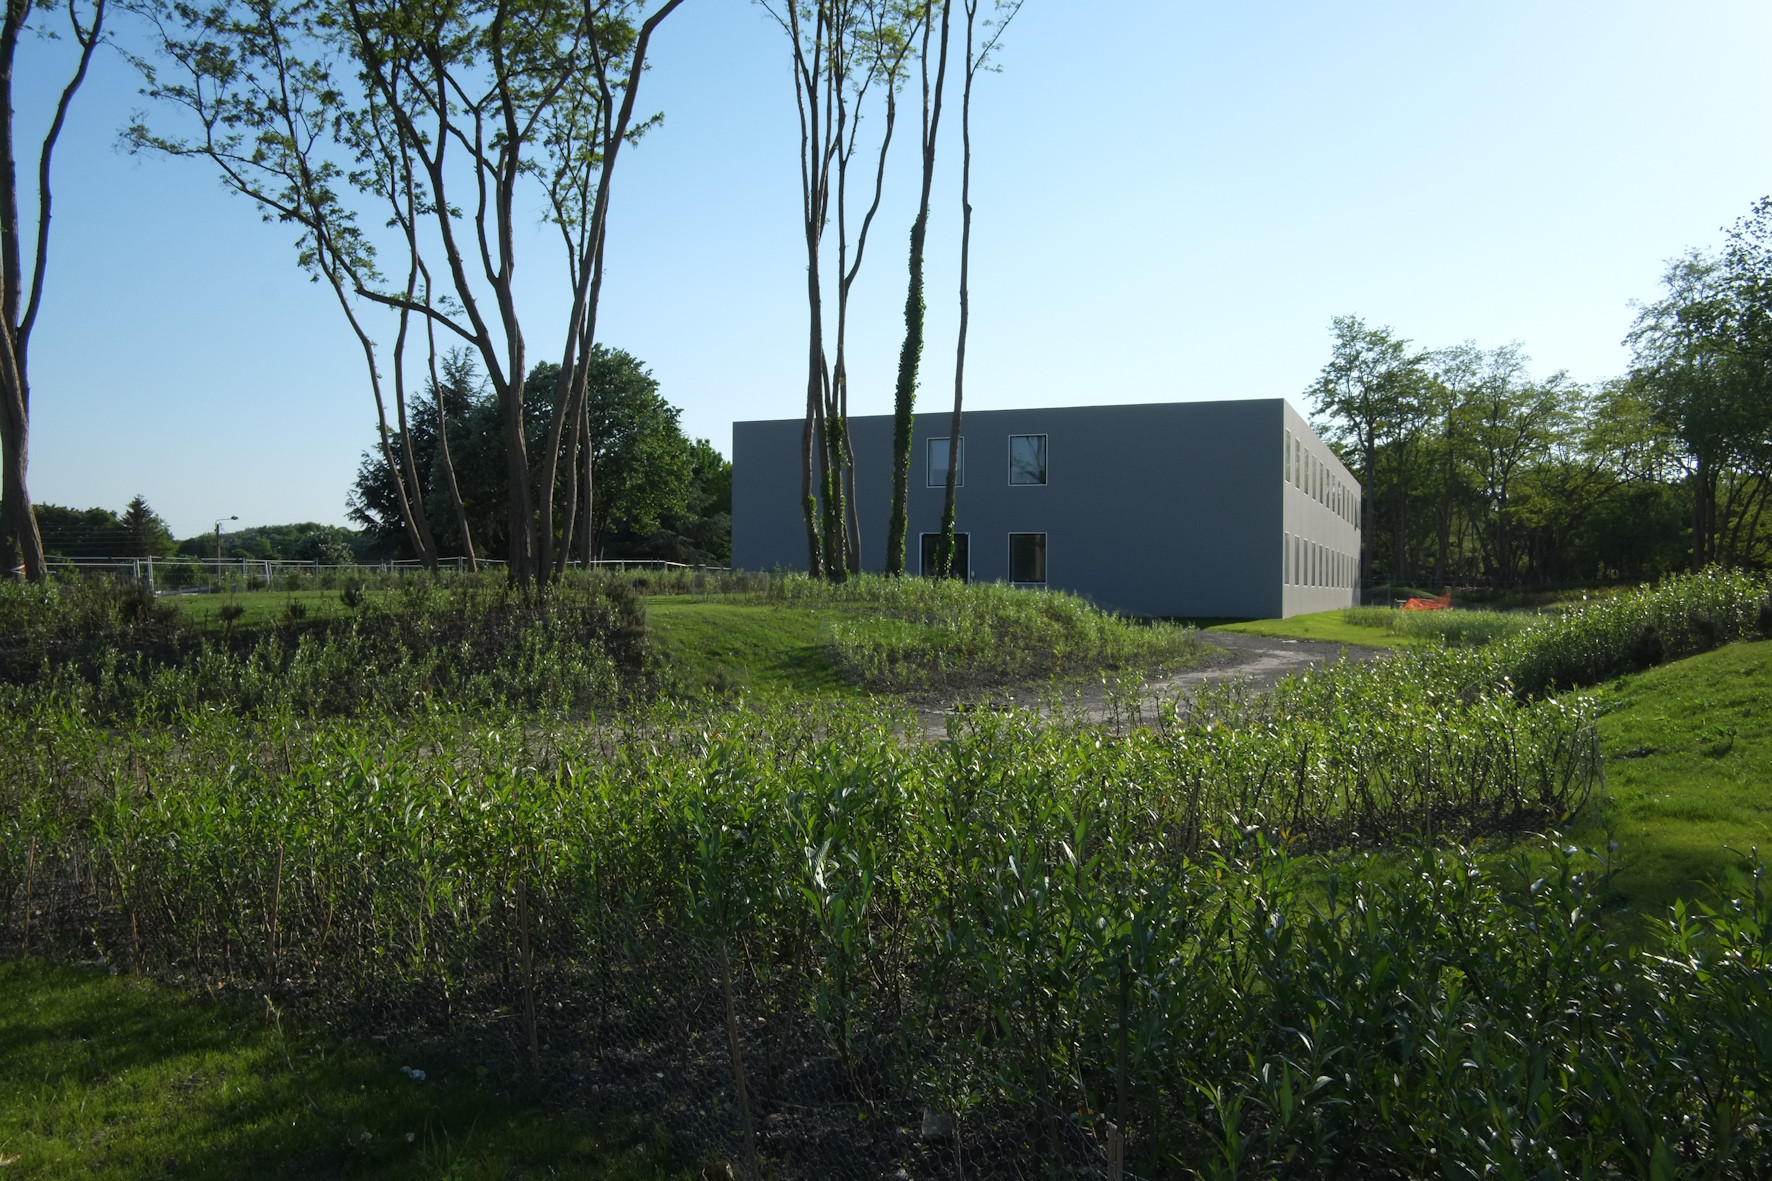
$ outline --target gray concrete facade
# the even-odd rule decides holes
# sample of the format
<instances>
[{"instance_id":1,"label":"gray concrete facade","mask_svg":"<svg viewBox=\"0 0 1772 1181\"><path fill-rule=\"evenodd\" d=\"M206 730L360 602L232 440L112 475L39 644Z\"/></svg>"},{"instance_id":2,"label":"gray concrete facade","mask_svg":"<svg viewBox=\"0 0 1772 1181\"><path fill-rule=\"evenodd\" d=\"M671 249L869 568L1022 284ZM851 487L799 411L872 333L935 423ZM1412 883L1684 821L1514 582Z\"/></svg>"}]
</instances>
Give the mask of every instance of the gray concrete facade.
<instances>
[{"instance_id":1,"label":"gray concrete facade","mask_svg":"<svg viewBox=\"0 0 1772 1181\"><path fill-rule=\"evenodd\" d=\"M1140 616L1269 618L1351 604L1358 526L1337 506L1358 501L1357 484L1284 399L1257 400L981 411L965 414L962 431L963 479L957 503L957 530L967 536L970 578L991 581L1044 574L1043 586L1077 592L1107 609ZM802 420L735 422L733 430L733 563L740 568L806 569L806 535L800 500ZM863 567L883 570L890 489L892 419L883 415L851 418ZM922 535L938 531L944 496L945 442L951 420L947 412L916 415L910 470L906 570L921 573Z\"/></svg>"}]
</instances>

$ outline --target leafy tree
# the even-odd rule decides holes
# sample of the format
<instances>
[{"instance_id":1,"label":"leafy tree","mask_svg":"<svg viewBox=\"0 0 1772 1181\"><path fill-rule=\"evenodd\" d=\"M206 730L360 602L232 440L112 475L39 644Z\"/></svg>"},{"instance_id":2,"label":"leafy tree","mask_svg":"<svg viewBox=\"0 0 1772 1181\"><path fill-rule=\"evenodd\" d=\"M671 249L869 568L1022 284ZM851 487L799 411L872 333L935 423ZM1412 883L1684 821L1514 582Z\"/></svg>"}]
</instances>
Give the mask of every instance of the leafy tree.
<instances>
[{"instance_id":1,"label":"leafy tree","mask_svg":"<svg viewBox=\"0 0 1772 1181\"><path fill-rule=\"evenodd\" d=\"M1410 350L1409 341L1396 337L1389 327L1370 328L1357 316L1341 316L1332 321L1334 340L1331 358L1307 394L1315 414L1323 419L1328 440L1351 453L1361 484L1361 566L1364 580L1374 569L1374 534L1381 518L1375 502L1381 476L1390 476L1387 519L1394 541L1391 578L1401 577L1405 566L1405 533L1409 484L1416 447L1427 418L1430 378L1426 368L1427 354ZM1389 458L1388 471L1381 471L1380 456Z\"/></svg>"},{"instance_id":2,"label":"leafy tree","mask_svg":"<svg viewBox=\"0 0 1772 1181\"><path fill-rule=\"evenodd\" d=\"M71 558L120 556L123 542L123 525L115 512L104 508L74 509L39 502L34 508L46 555Z\"/></svg>"},{"instance_id":3,"label":"leafy tree","mask_svg":"<svg viewBox=\"0 0 1772 1181\"><path fill-rule=\"evenodd\" d=\"M1726 261L1694 251L1672 262L1663 277L1663 298L1641 308L1628 342L1633 348L1632 380L1641 388L1655 419L1675 441L1690 491L1691 522L1690 563L1696 569L1714 563L1743 564L1756 558L1759 526L1772 476L1772 394L1766 324L1772 309L1766 300L1772 286L1757 273L1756 245L1764 241L1764 218L1739 225Z\"/></svg>"},{"instance_id":4,"label":"leafy tree","mask_svg":"<svg viewBox=\"0 0 1772 1181\"><path fill-rule=\"evenodd\" d=\"M692 564L728 565L731 553L731 464L704 438L690 443L690 475L687 495L682 510L661 516L657 530L642 536L623 526L614 529L601 550L606 557L658 559Z\"/></svg>"},{"instance_id":5,"label":"leafy tree","mask_svg":"<svg viewBox=\"0 0 1772 1181\"><path fill-rule=\"evenodd\" d=\"M692 453L678 426L680 411L660 397L657 380L630 353L598 347L592 360L589 423L595 495L588 515L593 539L604 539L615 524L640 534L657 530L664 519L685 511L692 472Z\"/></svg>"},{"instance_id":6,"label":"leafy tree","mask_svg":"<svg viewBox=\"0 0 1772 1181\"><path fill-rule=\"evenodd\" d=\"M13 85L19 43L36 11L54 11L49 1L8 0L0 26L0 487L0 573L10 573L19 562L27 579L41 582L47 575L43 543L27 487L30 396L28 365L29 341L41 306L47 267L52 208L51 158L75 96L84 82L92 56L104 36L105 0L90 0L83 16L78 0L67 0L65 8L69 34L78 50L75 66L62 91L37 153L37 215L34 246L27 269L19 207Z\"/></svg>"},{"instance_id":7,"label":"leafy tree","mask_svg":"<svg viewBox=\"0 0 1772 1181\"><path fill-rule=\"evenodd\" d=\"M623 351L597 345L586 377L587 444L580 453L591 460L592 495L588 515L578 496L561 496L564 512L556 518L555 552L564 552L575 530L582 540L588 531L593 554L611 536L644 537L683 517L694 478L695 454L678 427L679 411L660 396L657 381L637 358ZM508 540L503 517L503 417L497 398L483 383L470 357L463 354L443 364L441 389L428 391L423 398L445 406L462 502L473 531L495 554ZM365 452L349 502L351 516L378 538L397 541L401 532L390 489L394 478L379 451ZM546 444L549 430L547 407L553 403L561 369L543 361L526 378L528 450L537 455ZM415 413L412 449L419 463L421 493L433 504L442 496L442 469L438 461L442 438ZM582 476L560 465L556 470L562 483L586 484Z\"/></svg>"},{"instance_id":8,"label":"leafy tree","mask_svg":"<svg viewBox=\"0 0 1772 1181\"><path fill-rule=\"evenodd\" d=\"M336 528L320 527L312 530L297 542L291 555L295 560L315 562L327 566L351 565L355 563L355 554L350 544L348 531Z\"/></svg>"},{"instance_id":9,"label":"leafy tree","mask_svg":"<svg viewBox=\"0 0 1772 1181\"><path fill-rule=\"evenodd\" d=\"M555 474L561 452L576 454L603 271L610 181L620 148L656 122L632 119L651 34L682 1L592 0L577 6L506 0L439 6L408 0L225 0L208 7L167 1L151 10L160 31L158 60L139 59L150 96L184 118L184 134L161 134L139 124L130 134L136 147L209 161L229 188L253 200L270 221L296 226L299 264L330 289L364 353L391 495L411 549L428 562L436 557L407 410L406 344L414 316L424 325L429 357L438 330L471 347L487 377L503 426L505 548L514 581L549 573ZM561 356L567 374L548 407L539 472L532 470L526 376L530 368L515 269L529 186L538 187L565 246L571 305ZM394 341L385 354L398 426L387 423L378 340L366 315L378 309L392 315ZM401 262L384 276L377 246ZM364 224L386 224L392 236L378 241Z\"/></svg>"},{"instance_id":10,"label":"leafy tree","mask_svg":"<svg viewBox=\"0 0 1772 1181\"><path fill-rule=\"evenodd\" d=\"M120 519L122 549L116 556L129 557L167 556L176 552L177 546L163 520L149 507L144 497L138 494L128 504Z\"/></svg>"}]
</instances>

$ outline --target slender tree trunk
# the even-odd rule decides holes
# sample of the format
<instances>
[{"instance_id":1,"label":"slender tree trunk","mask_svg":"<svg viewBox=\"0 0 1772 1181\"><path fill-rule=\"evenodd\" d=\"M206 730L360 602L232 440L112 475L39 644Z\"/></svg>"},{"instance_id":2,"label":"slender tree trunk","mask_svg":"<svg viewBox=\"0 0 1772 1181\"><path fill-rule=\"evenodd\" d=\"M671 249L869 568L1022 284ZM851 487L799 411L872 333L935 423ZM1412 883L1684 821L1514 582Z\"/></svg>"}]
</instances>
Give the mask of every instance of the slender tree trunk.
<instances>
[{"instance_id":1,"label":"slender tree trunk","mask_svg":"<svg viewBox=\"0 0 1772 1181\"><path fill-rule=\"evenodd\" d=\"M582 429L585 439L583 451L583 484L580 532L581 555L585 570L589 571L596 556L593 549L594 539L593 521L594 497L594 467L595 447L590 431L588 404L584 409Z\"/></svg>"},{"instance_id":2,"label":"slender tree trunk","mask_svg":"<svg viewBox=\"0 0 1772 1181\"><path fill-rule=\"evenodd\" d=\"M47 576L47 565L27 486L28 414L26 410L27 398L20 375L8 355L0 364L0 449L4 454L4 469L0 484L0 575L8 575L22 564L22 573L27 580L41 583Z\"/></svg>"},{"instance_id":3,"label":"slender tree trunk","mask_svg":"<svg viewBox=\"0 0 1772 1181\"><path fill-rule=\"evenodd\" d=\"M818 448L816 422L819 412L818 400L809 389L802 438L802 505L808 544L808 572L811 577L818 578L823 576L823 562L817 498L815 493L814 472Z\"/></svg>"},{"instance_id":4,"label":"slender tree trunk","mask_svg":"<svg viewBox=\"0 0 1772 1181\"><path fill-rule=\"evenodd\" d=\"M570 565L579 504L579 496L582 480L575 460L582 441L584 414L574 416L567 445L566 455L572 459L565 472L566 502L564 506L560 528L560 543L555 577L563 576Z\"/></svg>"},{"instance_id":5,"label":"slender tree trunk","mask_svg":"<svg viewBox=\"0 0 1772 1181\"><path fill-rule=\"evenodd\" d=\"M435 573L438 561L438 547L425 510L425 491L418 472L407 411L404 377L404 352L410 317L409 311L402 307L398 317L399 326L393 351L394 394L405 481L409 491L403 499L411 516L411 532L417 537L420 547L417 556L426 568ZM414 256L407 287L407 299L411 299L415 291L418 274L417 260Z\"/></svg>"},{"instance_id":6,"label":"slender tree trunk","mask_svg":"<svg viewBox=\"0 0 1772 1181\"><path fill-rule=\"evenodd\" d=\"M954 383L954 400L950 426L949 460L937 558L937 572L942 577L954 577L953 564L956 555L957 475L960 458L965 361L969 322L969 254L972 207L970 203L970 104L976 71L974 56L974 36L977 0L964 0L966 15L966 54L962 109L962 223L959 283L959 310Z\"/></svg>"},{"instance_id":7,"label":"slender tree trunk","mask_svg":"<svg viewBox=\"0 0 1772 1181\"><path fill-rule=\"evenodd\" d=\"M847 429L849 384L846 346L849 296L863 261L870 229L881 204L886 163L895 130L899 71L913 38L907 35L890 61L878 56L870 66L870 81L883 81L886 89L884 129L877 156L873 195L857 236L853 263L848 259L847 186L848 165L854 149L854 130L846 141L839 132L837 217L838 221L838 309L834 364L832 376L835 417L841 426L841 476L845 517L846 553L849 573L859 573L862 565L853 440ZM876 52L887 39L875 37ZM846 110L839 91L840 112Z\"/></svg>"},{"instance_id":8,"label":"slender tree trunk","mask_svg":"<svg viewBox=\"0 0 1772 1181\"><path fill-rule=\"evenodd\" d=\"M1373 579L1376 553L1372 537L1375 505L1376 443L1373 431L1367 429L1362 444L1362 449L1365 468L1361 491L1360 530L1360 558L1363 580Z\"/></svg>"},{"instance_id":9,"label":"slender tree trunk","mask_svg":"<svg viewBox=\"0 0 1772 1181\"><path fill-rule=\"evenodd\" d=\"M427 529L422 529L416 503L422 496L412 464L404 464L397 458L392 444L374 343L358 319L347 294L344 276L336 265L336 256L330 258L323 236L316 235L317 268L328 280L344 315L363 351L377 416L378 441L387 470L394 487L397 507L409 546L416 557L433 569L435 550ZM403 314L400 338L403 345L405 323ZM405 421L403 413L400 420L404 429ZM402 396L397 388L396 399Z\"/></svg>"},{"instance_id":10,"label":"slender tree trunk","mask_svg":"<svg viewBox=\"0 0 1772 1181\"><path fill-rule=\"evenodd\" d=\"M427 360L437 421L440 459L451 505L461 537L468 571L477 572L478 564L468 519L460 492L450 449L448 417L436 365L436 348L433 322L427 316ZM429 303L430 283L427 272L425 279L427 307Z\"/></svg>"},{"instance_id":11,"label":"slender tree trunk","mask_svg":"<svg viewBox=\"0 0 1772 1181\"><path fill-rule=\"evenodd\" d=\"M1715 476L1713 466L1707 459L1699 457L1693 475L1693 529L1691 567L1694 572L1701 571L1715 560L1713 540L1715 527Z\"/></svg>"},{"instance_id":12,"label":"slender tree trunk","mask_svg":"<svg viewBox=\"0 0 1772 1181\"><path fill-rule=\"evenodd\" d=\"M910 233L909 278L905 307L905 336L900 355L894 405L892 495L884 570L891 576L904 573L905 547L908 524L908 486L914 426L914 405L924 333L924 253L948 48L952 0L941 0L941 29L938 67L932 95L928 78L928 49L934 0L925 0L922 63L924 102L922 125L922 175L919 208ZM950 453L958 447L957 438L950 441Z\"/></svg>"},{"instance_id":13,"label":"slender tree trunk","mask_svg":"<svg viewBox=\"0 0 1772 1181\"><path fill-rule=\"evenodd\" d=\"M588 367L593 355L603 274L607 223L613 176L620 148L628 134L651 37L659 24L679 6L683 0L668 0L642 24L634 45L619 113L611 124L607 119L611 91L603 78L601 53L597 58L605 116L602 156L588 240L578 268L581 290L575 298L574 315L565 356L572 356L571 337L576 336L580 363L570 375L563 365L555 410L550 423L539 492L541 513L538 574L543 577L564 572L567 556L569 531L562 534L558 563L554 559L554 505L564 423L578 420L587 389ZM568 452L565 458L567 471L573 471L576 456Z\"/></svg>"},{"instance_id":14,"label":"slender tree trunk","mask_svg":"<svg viewBox=\"0 0 1772 1181\"><path fill-rule=\"evenodd\" d=\"M47 563L27 483L30 406L28 363L29 342L43 294L52 211L51 165L53 153L74 97L84 81L94 52L103 34L106 0L93 3L90 24L82 26L73 0L65 7L71 34L81 51L75 70L64 87L38 153L38 194L35 251L27 297L22 259L14 126L13 77L19 39L33 9L28 0L8 0L0 26L0 337L0 466L0 577L9 576L17 563L28 581L41 582L47 578Z\"/></svg>"},{"instance_id":15,"label":"slender tree trunk","mask_svg":"<svg viewBox=\"0 0 1772 1181\"><path fill-rule=\"evenodd\" d=\"M506 462L507 496L507 567L511 580L520 584L529 582L535 572L535 512L529 481L530 471L524 428L524 391L522 377L523 350L520 340L511 349L513 375L498 392Z\"/></svg>"},{"instance_id":16,"label":"slender tree trunk","mask_svg":"<svg viewBox=\"0 0 1772 1181\"><path fill-rule=\"evenodd\" d=\"M819 1L807 14L796 0L789 0L780 19L791 40L797 110L800 123L800 163L802 178L802 230L806 261L807 334L806 413L802 451L802 505L808 537L808 574L840 578L845 570L842 541L831 523L842 520L840 479L833 481L831 464L841 452L832 446L828 423L832 410L831 380L824 351L820 254L829 206L829 166L839 144L834 111L842 83L839 78L842 31L831 6ZM802 18L807 15L814 25L810 46L803 35Z\"/></svg>"}]
</instances>

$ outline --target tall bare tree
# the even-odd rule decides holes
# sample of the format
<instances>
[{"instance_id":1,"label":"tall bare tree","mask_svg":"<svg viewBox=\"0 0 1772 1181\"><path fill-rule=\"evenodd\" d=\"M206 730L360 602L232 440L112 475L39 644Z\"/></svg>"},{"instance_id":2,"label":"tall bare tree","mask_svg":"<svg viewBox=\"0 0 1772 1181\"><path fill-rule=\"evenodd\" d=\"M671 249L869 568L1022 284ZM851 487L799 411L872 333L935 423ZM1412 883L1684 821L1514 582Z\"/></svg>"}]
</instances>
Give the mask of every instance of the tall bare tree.
<instances>
[{"instance_id":1,"label":"tall bare tree","mask_svg":"<svg viewBox=\"0 0 1772 1181\"><path fill-rule=\"evenodd\" d=\"M966 17L966 50L962 110L962 225L959 282L959 312L954 381L954 401L949 434L950 440L961 440L965 366L969 321L969 272L970 238L973 209L970 199L970 167L971 163L970 112L974 81L981 70L990 68L990 60L1010 22L1021 8L1022 0L996 0L996 18L986 24L992 30L982 45L974 49L979 0L963 0ZM956 550L957 484L960 448L950 441L944 501L936 559L936 573L941 577L952 577Z\"/></svg>"},{"instance_id":2,"label":"tall bare tree","mask_svg":"<svg viewBox=\"0 0 1772 1181\"><path fill-rule=\"evenodd\" d=\"M539 488L541 523L524 427L528 349L516 284L523 184L535 177L552 197L572 255L573 308L562 353L576 366L591 346L613 149L631 135L629 122L651 32L683 0L665 0L634 30L647 5L640 0L584 0L576 6L541 0L482 0L440 7L415 0L225 0L205 10L175 4L158 11L162 57L177 66L178 78L164 80L158 62L142 61L151 94L192 115L201 131L185 138L134 128L136 145L213 161L228 186L257 202L269 220L296 224L302 264L331 286L363 349L380 406L380 376L373 337L358 312L358 303L390 309L400 324L391 361L401 387L406 321L420 315L431 329L452 334L476 351L499 405L506 465L509 572L516 582L546 574L552 555L554 486L562 425L582 416L578 379L559 384ZM375 244L359 225L359 201L391 200L408 259L403 286L390 286L377 268ZM414 548L425 553L415 484L401 492ZM614 92L621 91L620 115L611 114ZM432 291L432 275L441 273L443 292Z\"/></svg>"},{"instance_id":3,"label":"tall bare tree","mask_svg":"<svg viewBox=\"0 0 1772 1181\"><path fill-rule=\"evenodd\" d=\"M923 268L932 183L948 55L952 0L940 0L939 58L932 88L929 64L935 0L924 0L922 7L922 48L919 60L922 86L921 152L922 172L919 206L910 234L909 279L904 313L906 330L899 360L894 405L892 492L885 560L887 574L903 574L908 516L908 484L918 370L923 346L925 309ZM958 449L958 439L950 440L950 451Z\"/></svg>"},{"instance_id":4,"label":"tall bare tree","mask_svg":"<svg viewBox=\"0 0 1772 1181\"><path fill-rule=\"evenodd\" d=\"M40 582L48 574L43 547L27 485L30 400L28 357L30 338L41 307L47 270L52 210L51 167L53 153L74 98L86 77L92 57L103 37L106 0L92 0L83 11L77 0L66 0L68 31L79 53L37 151L37 199L34 247L28 272L24 263L17 172L18 146L15 127L13 81L19 43L38 7L29 0L8 0L0 28L0 311L4 317L4 331L0 331L0 496L0 571L10 572L22 565L25 578Z\"/></svg>"},{"instance_id":5,"label":"tall bare tree","mask_svg":"<svg viewBox=\"0 0 1772 1181\"><path fill-rule=\"evenodd\" d=\"M807 262L808 339L806 416L802 434L802 504L807 530L809 570L838 579L860 567L859 521L855 510L853 449L847 432L848 382L846 347L849 297L863 262L868 234L882 198L886 161L895 127L897 90L919 11L892 0L760 0L763 7L788 36L801 134L802 226ZM884 91L885 111L871 202L861 222L850 258L848 178L870 94ZM833 203L837 227L835 356L827 345L823 259Z\"/></svg>"},{"instance_id":6,"label":"tall bare tree","mask_svg":"<svg viewBox=\"0 0 1772 1181\"><path fill-rule=\"evenodd\" d=\"M837 424L826 450L840 470L831 472L846 510L846 553L849 572L859 572L862 563L853 448L847 425L849 401L847 342L850 296L864 260L868 236L882 199L887 159L896 125L898 91L905 78L905 65L924 14L914 5L905 5L902 0L864 0L867 24L858 30L851 55L861 57L862 68L848 70L850 90L839 92L838 112L837 193L838 316L827 423ZM869 92L884 92L884 121L877 151L871 199L856 236L853 257L849 254L848 173L856 152Z\"/></svg>"},{"instance_id":7,"label":"tall bare tree","mask_svg":"<svg viewBox=\"0 0 1772 1181\"><path fill-rule=\"evenodd\" d=\"M641 24L636 37L624 11L586 12L592 31L587 50L596 88L571 90L549 111L546 126L553 157L559 163L548 185L550 201L566 247L574 296L557 396L543 457L540 528L541 569L565 570L574 518L581 510L588 526L592 509L594 466L587 399L604 273L607 226L615 164L621 147L662 121L657 114L637 125L632 120L651 39L660 23L681 5L682 0L665 0ZM554 511L558 465L562 459L569 477L568 501L559 556L553 559ZM593 531L583 531L583 560L592 561ZM562 451L562 435L570 422L572 430ZM582 449L584 464L579 470L575 460Z\"/></svg>"}]
</instances>

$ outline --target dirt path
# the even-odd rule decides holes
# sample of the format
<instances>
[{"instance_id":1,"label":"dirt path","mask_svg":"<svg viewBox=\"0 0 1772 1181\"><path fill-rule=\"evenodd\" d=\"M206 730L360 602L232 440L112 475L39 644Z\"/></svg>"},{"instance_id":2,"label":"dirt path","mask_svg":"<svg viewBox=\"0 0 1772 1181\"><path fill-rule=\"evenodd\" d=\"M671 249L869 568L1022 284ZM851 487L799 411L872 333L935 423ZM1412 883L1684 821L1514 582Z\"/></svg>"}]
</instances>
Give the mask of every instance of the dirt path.
<instances>
[{"instance_id":1,"label":"dirt path","mask_svg":"<svg viewBox=\"0 0 1772 1181\"><path fill-rule=\"evenodd\" d=\"M1207 663L1167 675L1146 678L1140 692L1140 708L1145 717L1153 716L1158 706L1201 685L1238 680L1260 691L1293 672L1342 660L1369 660L1383 655L1386 649L1327 642L1287 639L1222 632L1203 633L1202 641L1212 649ZM971 696L958 701L933 699L918 704L927 737L943 739L949 718L969 710L1031 708L1050 715L1054 708L1052 688L1040 685L1024 685ZM1067 688L1062 692L1062 707L1067 716L1101 722L1113 716L1108 687L1099 681Z\"/></svg>"}]
</instances>

